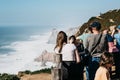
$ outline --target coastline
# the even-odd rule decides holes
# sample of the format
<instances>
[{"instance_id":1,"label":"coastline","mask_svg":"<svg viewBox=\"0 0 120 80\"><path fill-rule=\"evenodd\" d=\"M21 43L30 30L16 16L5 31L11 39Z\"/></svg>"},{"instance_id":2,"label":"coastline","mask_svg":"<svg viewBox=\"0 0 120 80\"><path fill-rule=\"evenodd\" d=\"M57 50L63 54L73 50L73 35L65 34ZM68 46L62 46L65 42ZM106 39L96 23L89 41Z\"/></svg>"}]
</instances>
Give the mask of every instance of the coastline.
<instances>
[{"instance_id":1,"label":"coastline","mask_svg":"<svg viewBox=\"0 0 120 80\"><path fill-rule=\"evenodd\" d=\"M43 69L43 67L39 66L42 64L39 62L34 61L35 58L42 54L42 50L43 51L46 49L51 52L52 51L53 51L54 44L49 44L47 43L50 35L52 33L50 32L46 32L48 33L38 35L34 35L30 36L29 40L23 41L18 41L14 42L9 45L3 46L5 48L9 48L14 50L13 52L9 52L9 54L6 54L0 55L0 73L5 73L16 74L20 71L30 70L34 71L35 70ZM48 63L46 64L50 65L52 64ZM45 68L47 68L46 66ZM44 46L46 47L43 47Z\"/></svg>"}]
</instances>

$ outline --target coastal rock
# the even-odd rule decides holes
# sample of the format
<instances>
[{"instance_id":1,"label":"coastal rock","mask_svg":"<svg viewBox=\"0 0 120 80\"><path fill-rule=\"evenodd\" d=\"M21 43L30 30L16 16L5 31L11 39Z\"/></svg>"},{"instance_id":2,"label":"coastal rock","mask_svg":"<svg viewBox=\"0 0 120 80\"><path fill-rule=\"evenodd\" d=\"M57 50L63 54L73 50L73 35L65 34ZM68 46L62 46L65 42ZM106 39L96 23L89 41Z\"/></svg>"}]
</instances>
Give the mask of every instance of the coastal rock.
<instances>
[{"instance_id":1,"label":"coastal rock","mask_svg":"<svg viewBox=\"0 0 120 80\"><path fill-rule=\"evenodd\" d=\"M78 31L79 27L72 27L74 28L69 28L69 29L65 31L68 37L72 35L76 35L74 34Z\"/></svg>"},{"instance_id":2,"label":"coastal rock","mask_svg":"<svg viewBox=\"0 0 120 80\"><path fill-rule=\"evenodd\" d=\"M44 50L40 56L34 59L35 61L40 62L48 62L46 61L50 62L54 62L54 57L55 53L48 52L47 50Z\"/></svg>"},{"instance_id":3,"label":"coastal rock","mask_svg":"<svg viewBox=\"0 0 120 80\"><path fill-rule=\"evenodd\" d=\"M56 40L58 32L56 29L53 29L49 38L47 43L50 44L55 44L56 42Z\"/></svg>"}]
</instances>

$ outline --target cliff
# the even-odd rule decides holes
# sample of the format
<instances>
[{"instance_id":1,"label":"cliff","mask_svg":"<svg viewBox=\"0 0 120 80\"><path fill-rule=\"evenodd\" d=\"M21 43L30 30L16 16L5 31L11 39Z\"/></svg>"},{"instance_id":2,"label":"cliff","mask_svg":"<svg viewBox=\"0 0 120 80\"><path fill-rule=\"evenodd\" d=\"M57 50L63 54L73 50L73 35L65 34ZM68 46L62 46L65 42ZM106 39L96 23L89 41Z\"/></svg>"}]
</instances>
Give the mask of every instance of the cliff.
<instances>
[{"instance_id":1,"label":"cliff","mask_svg":"<svg viewBox=\"0 0 120 80\"><path fill-rule=\"evenodd\" d=\"M86 22L81 26L79 26L79 28L76 34L76 36L78 36L82 34L87 27L89 27L90 23L94 22L95 21L99 21L101 23L102 29L100 30L108 29L108 27L112 25L116 25L116 26L120 25L120 9L117 9L113 10L109 10L108 12L104 13L100 13L100 15L98 16L92 17Z\"/></svg>"}]
</instances>

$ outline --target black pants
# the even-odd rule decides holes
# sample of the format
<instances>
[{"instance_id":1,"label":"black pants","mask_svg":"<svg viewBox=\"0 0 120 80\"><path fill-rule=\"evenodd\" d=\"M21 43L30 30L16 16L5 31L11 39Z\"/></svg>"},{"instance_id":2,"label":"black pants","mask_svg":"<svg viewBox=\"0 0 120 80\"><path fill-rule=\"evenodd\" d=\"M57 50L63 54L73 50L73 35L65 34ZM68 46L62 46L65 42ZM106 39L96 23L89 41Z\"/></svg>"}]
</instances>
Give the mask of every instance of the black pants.
<instances>
[{"instance_id":1,"label":"black pants","mask_svg":"<svg viewBox=\"0 0 120 80\"><path fill-rule=\"evenodd\" d=\"M115 65L114 63L115 67L115 76L116 78L120 78L120 53L118 52L116 52L114 53L113 54L114 61Z\"/></svg>"},{"instance_id":2,"label":"black pants","mask_svg":"<svg viewBox=\"0 0 120 80\"><path fill-rule=\"evenodd\" d=\"M77 64L76 63L75 61L63 61L62 66L62 68L63 80L83 80L83 72L84 66L82 64L82 62L81 62Z\"/></svg>"}]
</instances>

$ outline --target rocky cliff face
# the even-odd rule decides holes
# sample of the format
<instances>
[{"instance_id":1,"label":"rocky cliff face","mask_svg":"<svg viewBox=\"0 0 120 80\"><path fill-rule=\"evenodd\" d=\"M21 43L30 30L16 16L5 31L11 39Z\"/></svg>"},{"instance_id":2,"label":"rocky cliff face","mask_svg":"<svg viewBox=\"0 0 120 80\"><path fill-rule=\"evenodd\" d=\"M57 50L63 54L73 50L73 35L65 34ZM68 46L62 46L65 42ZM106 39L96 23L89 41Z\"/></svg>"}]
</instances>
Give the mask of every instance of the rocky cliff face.
<instances>
[{"instance_id":1,"label":"rocky cliff face","mask_svg":"<svg viewBox=\"0 0 120 80\"><path fill-rule=\"evenodd\" d=\"M55 44L56 43L57 33L58 35L58 30L57 29L53 29L51 32L51 34L48 40L48 44Z\"/></svg>"},{"instance_id":2,"label":"rocky cliff face","mask_svg":"<svg viewBox=\"0 0 120 80\"><path fill-rule=\"evenodd\" d=\"M40 56L34 59L35 61L40 62L45 62L49 61L50 62L54 62L54 57L55 53L48 52L47 50L44 50Z\"/></svg>"},{"instance_id":3,"label":"rocky cliff face","mask_svg":"<svg viewBox=\"0 0 120 80\"><path fill-rule=\"evenodd\" d=\"M120 9L117 9L113 10L109 10L108 12L104 13L100 13L100 15L98 16L92 17L88 20L89 21L85 23L81 26L79 26L79 30L77 31L76 36L78 36L82 34L87 27L89 27L90 23L94 22L95 21L99 21L101 23L102 29L100 30L108 29L108 27L112 25L116 25L116 26L120 25Z\"/></svg>"}]
</instances>

